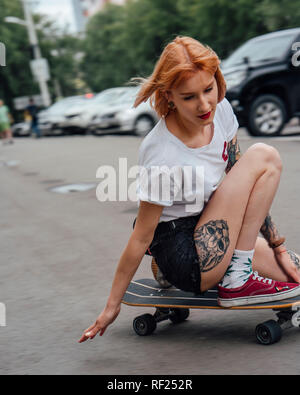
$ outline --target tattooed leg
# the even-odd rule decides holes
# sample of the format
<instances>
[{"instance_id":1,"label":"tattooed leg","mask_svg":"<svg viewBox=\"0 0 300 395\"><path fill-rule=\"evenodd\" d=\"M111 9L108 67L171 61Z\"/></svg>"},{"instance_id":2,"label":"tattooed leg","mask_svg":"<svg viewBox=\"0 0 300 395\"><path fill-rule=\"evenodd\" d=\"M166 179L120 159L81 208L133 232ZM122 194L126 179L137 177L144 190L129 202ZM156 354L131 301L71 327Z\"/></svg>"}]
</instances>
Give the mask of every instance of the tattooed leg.
<instances>
[{"instance_id":1,"label":"tattooed leg","mask_svg":"<svg viewBox=\"0 0 300 395\"><path fill-rule=\"evenodd\" d=\"M281 238L278 231L275 225L272 220L271 216L268 214L260 230L260 231L269 244Z\"/></svg>"},{"instance_id":2,"label":"tattooed leg","mask_svg":"<svg viewBox=\"0 0 300 395\"><path fill-rule=\"evenodd\" d=\"M201 292L213 287L221 281L231 262L234 250L247 251L253 250L260 229L272 204L280 179L281 170L278 152L272 147L260 143L252 146L246 152L233 166L209 200L202 213L194 234L195 244L199 258L201 272ZM220 240L218 248L212 243L215 248L209 248L210 238ZM221 225L221 235L226 237L217 237L217 224Z\"/></svg>"},{"instance_id":3,"label":"tattooed leg","mask_svg":"<svg viewBox=\"0 0 300 395\"><path fill-rule=\"evenodd\" d=\"M199 258L200 271L204 273L213 270L223 259L226 253L230 243L229 236L229 230L227 222L223 220L214 220L216 221L211 221L196 229L194 235L195 242L196 248Z\"/></svg>"},{"instance_id":4,"label":"tattooed leg","mask_svg":"<svg viewBox=\"0 0 300 395\"><path fill-rule=\"evenodd\" d=\"M266 241L268 242L269 246L273 245L271 244L273 243L281 238L277 229L270 215L268 214L260 230ZM300 271L300 258L296 253L292 251L287 249L287 251L291 259L291 260L299 271Z\"/></svg>"},{"instance_id":5,"label":"tattooed leg","mask_svg":"<svg viewBox=\"0 0 300 395\"><path fill-rule=\"evenodd\" d=\"M215 221L211 221L196 229L195 234L195 243L199 259L200 270L202 275L208 272L211 272L223 261L230 244L229 235L229 230L227 222L223 220L219 220ZM223 279L220 286L227 288L236 288L240 287L247 282L252 273L252 262L254 251L243 251L235 250L228 268L223 264L223 269L227 273L222 272ZM216 273L215 281L218 282L221 280L220 275L220 267L213 273Z\"/></svg>"},{"instance_id":6,"label":"tattooed leg","mask_svg":"<svg viewBox=\"0 0 300 395\"><path fill-rule=\"evenodd\" d=\"M297 268L299 271L300 269L300 260L298 255L292 251L290 250L287 251L291 258L291 259Z\"/></svg>"}]
</instances>

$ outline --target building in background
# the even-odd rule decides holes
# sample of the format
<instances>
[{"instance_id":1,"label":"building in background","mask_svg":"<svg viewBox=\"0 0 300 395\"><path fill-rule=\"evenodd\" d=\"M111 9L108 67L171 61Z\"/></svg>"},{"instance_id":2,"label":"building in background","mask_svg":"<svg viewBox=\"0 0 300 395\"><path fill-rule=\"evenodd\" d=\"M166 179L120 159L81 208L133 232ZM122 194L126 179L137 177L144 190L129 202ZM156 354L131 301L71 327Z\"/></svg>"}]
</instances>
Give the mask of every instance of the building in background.
<instances>
[{"instance_id":1,"label":"building in background","mask_svg":"<svg viewBox=\"0 0 300 395\"><path fill-rule=\"evenodd\" d=\"M82 33L85 29L86 22L86 18L84 15L83 9L80 0L71 0L74 12L75 24L75 30L80 33L81 31Z\"/></svg>"},{"instance_id":2,"label":"building in background","mask_svg":"<svg viewBox=\"0 0 300 395\"><path fill-rule=\"evenodd\" d=\"M120 5L124 4L126 0L72 0L75 17L76 28L78 32L82 32L85 30L85 26L89 18L102 9L106 4L111 3Z\"/></svg>"},{"instance_id":3,"label":"building in background","mask_svg":"<svg viewBox=\"0 0 300 395\"><path fill-rule=\"evenodd\" d=\"M103 8L106 4L110 3L117 4L121 5L124 4L125 0L81 0L81 2L83 6L84 12L87 18L91 17L92 16Z\"/></svg>"}]
</instances>

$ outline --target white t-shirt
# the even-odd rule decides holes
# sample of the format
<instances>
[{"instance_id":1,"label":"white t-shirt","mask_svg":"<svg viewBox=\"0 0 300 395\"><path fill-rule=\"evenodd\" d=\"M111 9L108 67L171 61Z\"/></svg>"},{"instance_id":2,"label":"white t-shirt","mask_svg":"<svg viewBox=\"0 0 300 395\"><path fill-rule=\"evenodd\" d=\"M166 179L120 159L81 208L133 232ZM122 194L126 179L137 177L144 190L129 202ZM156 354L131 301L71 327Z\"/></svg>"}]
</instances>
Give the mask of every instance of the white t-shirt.
<instances>
[{"instance_id":1,"label":"white t-shirt","mask_svg":"<svg viewBox=\"0 0 300 395\"><path fill-rule=\"evenodd\" d=\"M239 126L231 106L226 98L217 105L214 120L214 134L210 144L197 148L190 148L168 130L165 120L162 118L149 134L144 139L139 150L139 162L140 170L137 182L137 188L138 206L141 200L164 206L159 222L164 222L183 217L191 216L200 214L213 193L217 189L223 178L228 161L228 154L227 150L228 144L235 136Z\"/></svg>"}]
</instances>

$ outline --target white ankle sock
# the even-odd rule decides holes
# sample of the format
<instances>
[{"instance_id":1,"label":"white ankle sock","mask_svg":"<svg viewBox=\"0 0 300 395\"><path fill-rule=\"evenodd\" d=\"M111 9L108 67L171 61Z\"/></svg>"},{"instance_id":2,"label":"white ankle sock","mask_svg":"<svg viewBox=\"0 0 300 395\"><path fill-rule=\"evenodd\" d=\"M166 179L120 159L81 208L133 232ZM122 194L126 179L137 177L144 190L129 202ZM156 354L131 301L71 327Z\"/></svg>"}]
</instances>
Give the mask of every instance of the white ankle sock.
<instances>
[{"instance_id":1,"label":"white ankle sock","mask_svg":"<svg viewBox=\"0 0 300 395\"><path fill-rule=\"evenodd\" d=\"M226 288L236 288L240 287L246 283L253 271L252 268L252 262L254 254L254 250L248 251L234 250L233 256L230 264L220 284L221 287Z\"/></svg>"}]
</instances>

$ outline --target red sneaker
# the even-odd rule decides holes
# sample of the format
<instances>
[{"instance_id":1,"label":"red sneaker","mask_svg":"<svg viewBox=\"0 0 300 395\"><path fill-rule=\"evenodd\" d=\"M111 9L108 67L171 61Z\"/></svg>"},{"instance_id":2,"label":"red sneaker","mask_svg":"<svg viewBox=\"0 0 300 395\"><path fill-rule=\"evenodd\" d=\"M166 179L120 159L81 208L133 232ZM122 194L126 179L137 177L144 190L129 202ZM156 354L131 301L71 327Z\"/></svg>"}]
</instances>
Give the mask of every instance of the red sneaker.
<instances>
[{"instance_id":1,"label":"red sneaker","mask_svg":"<svg viewBox=\"0 0 300 395\"><path fill-rule=\"evenodd\" d=\"M292 298L300 295L300 284L294 283L279 282L266 278L260 277L257 272L254 272L246 283L241 287L232 289L224 288L218 285L218 304L223 307L229 307L263 303Z\"/></svg>"}]
</instances>

